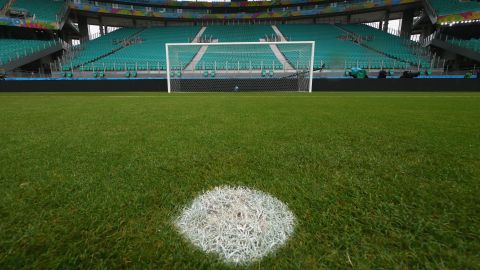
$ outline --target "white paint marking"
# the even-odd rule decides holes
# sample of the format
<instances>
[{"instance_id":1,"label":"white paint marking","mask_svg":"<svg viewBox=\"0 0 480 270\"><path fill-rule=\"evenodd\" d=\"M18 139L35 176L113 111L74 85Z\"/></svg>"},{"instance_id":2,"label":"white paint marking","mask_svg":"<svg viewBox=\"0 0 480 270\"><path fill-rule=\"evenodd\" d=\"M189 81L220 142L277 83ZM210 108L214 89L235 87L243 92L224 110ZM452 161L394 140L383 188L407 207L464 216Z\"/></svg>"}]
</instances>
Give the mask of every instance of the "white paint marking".
<instances>
[{"instance_id":1,"label":"white paint marking","mask_svg":"<svg viewBox=\"0 0 480 270\"><path fill-rule=\"evenodd\" d=\"M217 254L226 262L240 264L258 260L282 246L294 231L295 218L286 205L277 199L265 193L243 187L230 187L226 186L216 188L197 197L189 207L183 210L181 214L174 222L180 232L196 246L206 252Z\"/></svg>"}]
</instances>

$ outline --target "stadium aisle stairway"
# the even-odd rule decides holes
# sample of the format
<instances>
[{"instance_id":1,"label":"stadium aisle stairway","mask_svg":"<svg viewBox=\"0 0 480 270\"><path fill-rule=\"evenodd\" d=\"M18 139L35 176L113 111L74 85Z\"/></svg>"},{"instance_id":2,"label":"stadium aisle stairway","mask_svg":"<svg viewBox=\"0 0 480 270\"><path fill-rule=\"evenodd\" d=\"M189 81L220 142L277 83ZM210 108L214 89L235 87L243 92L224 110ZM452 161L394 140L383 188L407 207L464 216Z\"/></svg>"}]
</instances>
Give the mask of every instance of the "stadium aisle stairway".
<instances>
[{"instance_id":1,"label":"stadium aisle stairway","mask_svg":"<svg viewBox=\"0 0 480 270\"><path fill-rule=\"evenodd\" d=\"M324 63L327 68L339 69L356 67L369 68L394 67L399 68L403 65L395 61L391 58L385 56L363 47L347 39L346 33L332 24L296 25L291 25L283 25L277 26L286 38L290 41L315 41L314 68L320 68ZM278 46L293 66L297 65L298 56L296 52L288 51L285 46Z\"/></svg>"}]
</instances>

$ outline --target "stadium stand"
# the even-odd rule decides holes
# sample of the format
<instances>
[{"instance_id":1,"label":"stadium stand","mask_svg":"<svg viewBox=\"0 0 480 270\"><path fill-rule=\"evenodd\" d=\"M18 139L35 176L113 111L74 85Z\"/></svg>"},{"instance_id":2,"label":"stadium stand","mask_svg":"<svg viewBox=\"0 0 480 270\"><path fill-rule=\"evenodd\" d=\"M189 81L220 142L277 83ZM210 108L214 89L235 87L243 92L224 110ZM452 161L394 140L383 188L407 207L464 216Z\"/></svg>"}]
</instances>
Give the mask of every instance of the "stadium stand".
<instances>
[{"instance_id":1,"label":"stadium stand","mask_svg":"<svg viewBox=\"0 0 480 270\"><path fill-rule=\"evenodd\" d=\"M28 11L28 16L34 18L35 20L52 21L57 21L60 19L59 16L61 12L65 5L64 1L58 0L16 0L11 8L13 10L24 10Z\"/></svg>"},{"instance_id":2,"label":"stadium stand","mask_svg":"<svg viewBox=\"0 0 480 270\"><path fill-rule=\"evenodd\" d=\"M8 63L15 60L29 55L47 48L53 46L57 42L53 40L37 40L15 39L0 39L0 65Z\"/></svg>"},{"instance_id":3,"label":"stadium stand","mask_svg":"<svg viewBox=\"0 0 480 270\"><path fill-rule=\"evenodd\" d=\"M375 52L359 45L353 42L347 37L346 33L336 26L329 24L319 24L315 25L284 25L278 26L279 30L283 33L286 38L291 41L302 41L315 40L315 62L314 67L319 68L324 64L329 68L346 68L359 67L368 68L395 67L399 68L403 65L395 60ZM296 66L296 60L295 53L284 52L285 57L290 61L292 65Z\"/></svg>"},{"instance_id":4,"label":"stadium stand","mask_svg":"<svg viewBox=\"0 0 480 270\"><path fill-rule=\"evenodd\" d=\"M253 48L249 48L249 51L244 51L246 48L231 46L227 47L209 46L201 59L196 65L196 69L204 70L217 69L238 69L242 70L253 69L282 69L283 66L268 45L264 45ZM203 35L202 39L214 42L256 42L268 39L276 34L270 25L255 25L216 25L207 27Z\"/></svg>"},{"instance_id":5,"label":"stadium stand","mask_svg":"<svg viewBox=\"0 0 480 270\"><path fill-rule=\"evenodd\" d=\"M388 56L399 60L414 66L430 67L430 60L421 56L422 51L411 41L402 38L363 24L347 24L340 27L358 36L361 44ZM407 67L402 64L401 63L402 67Z\"/></svg>"},{"instance_id":6,"label":"stadium stand","mask_svg":"<svg viewBox=\"0 0 480 270\"><path fill-rule=\"evenodd\" d=\"M471 1L465 0L461 1L457 0L428 0L436 11L437 15L441 15L456 14L465 12L480 11L480 2L476 1Z\"/></svg>"},{"instance_id":7,"label":"stadium stand","mask_svg":"<svg viewBox=\"0 0 480 270\"><path fill-rule=\"evenodd\" d=\"M405 68L420 63L422 67L428 67L429 61L415 54L415 50L403 39L365 25L348 25L317 24L313 25L282 25L278 27L285 37L292 41L316 41L314 68L319 68L325 64L327 68L341 69L356 67L375 69L388 68ZM72 67L87 71L95 70L112 71L137 70L166 70L164 43L189 42L199 33L200 27L182 26L172 27L124 28L89 42L79 47L79 51L64 68L68 70ZM197 70L228 69L238 69L242 70L255 69L282 69L283 65L268 45L251 48L247 51L240 47L208 46L208 42L251 42L278 38L271 25L250 25L221 25L207 26L200 39L205 42L206 49L200 59L194 63ZM185 68L197 53L200 48L188 47L190 51L182 51L179 69ZM277 46L292 66L297 66L298 52L290 51L284 46Z\"/></svg>"},{"instance_id":8,"label":"stadium stand","mask_svg":"<svg viewBox=\"0 0 480 270\"><path fill-rule=\"evenodd\" d=\"M46 77L86 79L107 77L111 80L131 78L147 79L160 78L188 81L195 87L193 80L214 78L213 86L223 79L271 78L304 80L310 73L316 78L345 78L350 71L361 70L360 77L377 77L382 70L383 77L391 79L405 71L419 72L426 77L464 74L466 70L477 70L480 60L478 26L480 1L456 0L403 0L307 1L303 0L232 2L143 0L107 1L71 0L0 0L0 70L8 74L8 78L23 77L34 78L33 73ZM237 42L282 41L281 45L271 43L238 45ZM169 47L167 62L165 43L185 43ZM311 59L311 41L315 41L315 53ZM313 60L314 73L308 71ZM55 42L51 47L47 40Z\"/></svg>"}]
</instances>

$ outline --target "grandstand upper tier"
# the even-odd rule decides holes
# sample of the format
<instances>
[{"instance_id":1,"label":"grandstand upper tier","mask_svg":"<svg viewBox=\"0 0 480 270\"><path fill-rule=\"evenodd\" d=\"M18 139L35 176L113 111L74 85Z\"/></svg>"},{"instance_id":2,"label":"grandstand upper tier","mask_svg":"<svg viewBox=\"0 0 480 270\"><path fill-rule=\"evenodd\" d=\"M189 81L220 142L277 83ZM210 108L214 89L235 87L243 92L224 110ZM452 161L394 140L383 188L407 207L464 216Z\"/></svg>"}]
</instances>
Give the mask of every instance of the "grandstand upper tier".
<instances>
[{"instance_id":1,"label":"grandstand upper tier","mask_svg":"<svg viewBox=\"0 0 480 270\"><path fill-rule=\"evenodd\" d=\"M224 1L220 2L157 0L140 1L129 0L121 1L57 0L17 0L13 1L0 0L0 8L7 5L10 12L3 12L7 17L3 17L2 25L49 29L58 29L63 26L64 16L69 11L73 14L71 18L79 13L83 16L114 16L172 20L195 21L203 21L214 20L218 21L233 20L271 20L334 16L334 14L342 15L379 10L388 11L392 19L402 18L398 12L406 8L417 8L426 2L419 0L355 0L349 1L301 0L252 1L234 2ZM440 18L439 22L448 22L454 20L461 21L479 18L480 5L477 1L459 0L426 0ZM360 18L356 17L342 22L354 22L367 21L371 18ZM7 20L9 14L13 15L12 19L25 18L26 21L12 20ZM459 14L463 16L451 17L445 17L446 14ZM464 14L473 11L477 14Z\"/></svg>"},{"instance_id":2,"label":"grandstand upper tier","mask_svg":"<svg viewBox=\"0 0 480 270\"><path fill-rule=\"evenodd\" d=\"M11 11L25 11L27 16L41 21L58 21L61 17L61 13L65 6L65 2L62 0L15 0L11 8Z\"/></svg>"},{"instance_id":3,"label":"grandstand upper tier","mask_svg":"<svg viewBox=\"0 0 480 270\"><path fill-rule=\"evenodd\" d=\"M210 3L191 1L167 1L160 5L154 5L151 1L139 3L124 4L117 1L111 2L105 2L81 0L77 0L69 3L70 9L75 12L121 16L131 16L149 18L157 18L181 20L187 21L214 20L220 21L233 20L273 20L310 17L331 15L337 13L351 13L376 9L389 9L395 7L417 7L421 5L421 0L377 0L329 1L282 1L286 6L274 5L269 1L249 2L245 1L240 3L236 2L228 3L224 3L225 7L216 8L217 3Z\"/></svg>"},{"instance_id":4,"label":"grandstand upper tier","mask_svg":"<svg viewBox=\"0 0 480 270\"><path fill-rule=\"evenodd\" d=\"M315 41L314 67L318 68L324 65L330 69L340 69L358 67L374 69L389 68L406 68L420 64L420 68L429 68L429 60L416 54L410 43L403 39L364 25L334 25L330 24L286 25L278 26L279 33L275 31L275 25L218 25L202 27L188 26L155 27L149 28L123 28L79 46L69 54L71 59L63 64L64 69L115 71L134 70L166 70L165 43L187 43L193 41L200 41L202 45L185 47L189 49L177 53L175 57L180 69L184 69L188 66L198 70L212 70L237 69L242 70L257 69L284 69L287 60L290 66L299 68L298 52L287 46L258 45L254 47L229 47L208 45L217 42L256 42L270 40L309 41Z\"/></svg>"},{"instance_id":5,"label":"grandstand upper tier","mask_svg":"<svg viewBox=\"0 0 480 270\"><path fill-rule=\"evenodd\" d=\"M480 10L480 2L476 1L464 0L428 0L431 4L435 10L438 15L459 14L460 13L477 11L478 13Z\"/></svg>"},{"instance_id":6,"label":"grandstand upper tier","mask_svg":"<svg viewBox=\"0 0 480 270\"><path fill-rule=\"evenodd\" d=\"M275 0L253 1L245 1L241 2L235 1L220 1L198 0L183 1L169 0L116 0L117 3L127 5L137 5L160 6L177 6L200 7L251 7L274 6L283 6L301 4L319 4L329 2L328 0Z\"/></svg>"}]
</instances>

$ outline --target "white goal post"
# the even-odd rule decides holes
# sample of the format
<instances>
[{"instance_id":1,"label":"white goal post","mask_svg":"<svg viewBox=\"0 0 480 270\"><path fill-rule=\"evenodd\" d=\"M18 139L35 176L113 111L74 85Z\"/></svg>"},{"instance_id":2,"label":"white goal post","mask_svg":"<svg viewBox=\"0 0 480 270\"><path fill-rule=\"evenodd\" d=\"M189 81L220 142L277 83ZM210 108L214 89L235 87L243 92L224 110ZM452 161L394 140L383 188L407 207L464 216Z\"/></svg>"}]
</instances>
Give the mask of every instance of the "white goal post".
<instances>
[{"instance_id":1,"label":"white goal post","mask_svg":"<svg viewBox=\"0 0 480 270\"><path fill-rule=\"evenodd\" d=\"M210 43L165 43L166 57L166 71L168 92L204 92L227 91L287 91L312 92L314 65L315 41L296 41L270 42L266 41L254 42L218 42L214 41Z\"/></svg>"}]
</instances>

